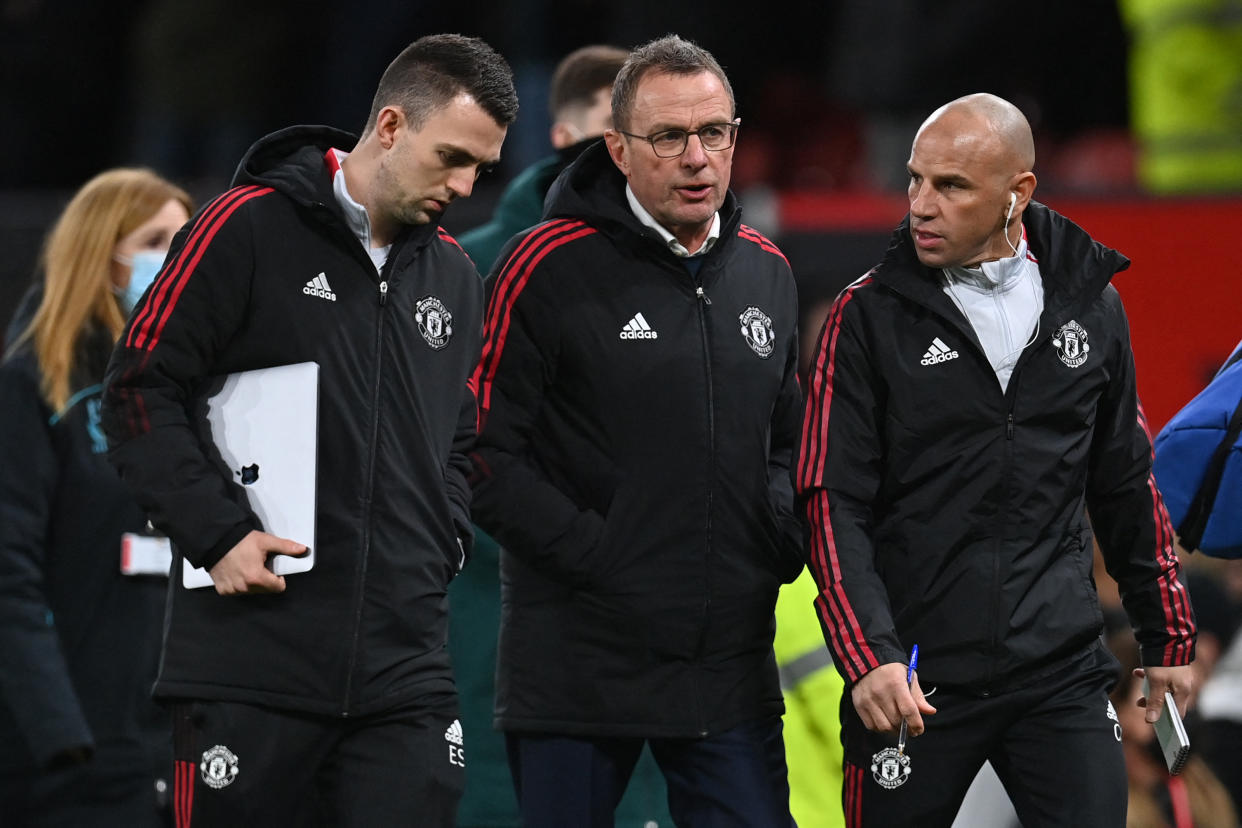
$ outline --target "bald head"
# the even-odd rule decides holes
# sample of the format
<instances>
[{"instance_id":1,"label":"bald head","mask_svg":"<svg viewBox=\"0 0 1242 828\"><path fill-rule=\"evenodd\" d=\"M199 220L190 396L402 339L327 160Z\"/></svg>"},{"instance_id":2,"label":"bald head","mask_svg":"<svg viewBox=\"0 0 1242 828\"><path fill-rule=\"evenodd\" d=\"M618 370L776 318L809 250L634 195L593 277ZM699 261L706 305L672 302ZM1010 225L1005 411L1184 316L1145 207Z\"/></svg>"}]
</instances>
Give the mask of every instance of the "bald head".
<instances>
[{"instance_id":1,"label":"bald head","mask_svg":"<svg viewBox=\"0 0 1242 828\"><path fill-rule=\"evenodd\" d=\"M1020 110L1010 102L990 93L974 93L954 100L944 105L931 114L919 129L915 140L933 125L956 132L962 139L991 145L987 149L995 154L997 161L1009 167L1012 173L1033 171L1035 159L1034 141L1029 123Z\"/></svg>"},{"instance_id":2,"label":"bald head","mask_svg":"<svg viewBox=\"0 0 1242 828\"><path fill-rule=\"evenodd\" d=\"M1021 218L1035 189L1033 136L1027 119L1014 105L996 96L980 92L951 101L933 112L916 133L908 165L910 175L911 231L921 262L937 267L969 265L1012 255L1021 236Z\"/></svg>"}]
</instances>

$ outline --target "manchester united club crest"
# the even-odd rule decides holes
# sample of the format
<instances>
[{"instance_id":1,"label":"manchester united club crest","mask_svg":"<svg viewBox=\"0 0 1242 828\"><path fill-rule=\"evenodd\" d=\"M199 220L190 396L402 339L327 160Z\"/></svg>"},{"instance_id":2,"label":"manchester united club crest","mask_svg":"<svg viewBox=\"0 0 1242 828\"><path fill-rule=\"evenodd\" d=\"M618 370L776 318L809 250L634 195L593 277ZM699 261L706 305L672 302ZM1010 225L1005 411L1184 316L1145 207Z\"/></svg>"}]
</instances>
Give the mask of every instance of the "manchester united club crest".
<instances>
[{"instance_id":1,"label":"manchester united club crest","mask_svg":"<svg viewBox=\"0 0 1242 828\"><path fill-rule=\"evenodd\" d=\"M428 296L416 301L414 317L419 327L420 332L429 346L436 350L444 349L452 336L452 315L441 301L433 296Z\"/></svg>"},{"instance_id":2,"label":"manchester united club crest","mask_svg":"<svg viewBox=\"0 0 1242 828\"><path fill-rule=\"evenodd\" d=\"M232 784L239 772L238 757L225 746L217 745L203 752L200 768L201 777L205 784L214 789L220 789Z\"/></svg>"},{"instance_id":3,"label":"manchester united club crest","mask_svg":"<svg viewBox=\"0 0 1242 828\"><path fill-rule=\"evenodd\" d=\"M891 790L901 786L906 782L911 772L910 757L903 753L899 753L896 748L888 747L873 755L870 768L873 778L881 787Z\"/></svg>"},{"instance_id":4,"label":"manchester united club crest","mask_svg":"<svg viewBox=\"0 0 1242 828\"><path fill-rule=\"evenodd\" d=\"M1084 328L1076 321L1071 320L1059 329L1054 335L1052 341L1053 346L1058 350L1058 355L1062 362L1069 367L1076 368L1082 365L1086 361L1090 347L1087 341L1088 335Z\"/></svg>"},{"instance_id":5,"label":"manchester united club crest","mask_svg":"<svg viewBox=\"0 0 1242 828\"><path fill-rule=\"evenodd\" d=\"M774 349L774 334L771 318L754 306L749 306L739 317L741 332L747 343L754 352L763 359L770 357Z\"/></svg>"}]
</instances>

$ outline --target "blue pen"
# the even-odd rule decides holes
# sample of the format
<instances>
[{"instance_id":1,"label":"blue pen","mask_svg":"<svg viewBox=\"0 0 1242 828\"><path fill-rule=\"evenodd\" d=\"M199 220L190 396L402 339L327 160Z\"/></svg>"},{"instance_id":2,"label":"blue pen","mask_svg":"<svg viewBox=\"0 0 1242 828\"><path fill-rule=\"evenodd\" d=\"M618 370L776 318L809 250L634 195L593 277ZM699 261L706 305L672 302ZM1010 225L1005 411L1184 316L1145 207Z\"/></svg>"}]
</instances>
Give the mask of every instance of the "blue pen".
<instances>
[{"instance_id":1,"label":"blue pen","mask_svg":"<svg viewBox=\"0 0 1242 828\"><path fill-rule=\"evenodd\" d=\"M917 644L913 645L908 667L907 672L907 683L908 687L912 688L914 673L917 668L919 648ZM898 745L897 750L899 756L903 755L907 739L907 724L903 717L899 731Z\"/></svg>"}]
</instances>

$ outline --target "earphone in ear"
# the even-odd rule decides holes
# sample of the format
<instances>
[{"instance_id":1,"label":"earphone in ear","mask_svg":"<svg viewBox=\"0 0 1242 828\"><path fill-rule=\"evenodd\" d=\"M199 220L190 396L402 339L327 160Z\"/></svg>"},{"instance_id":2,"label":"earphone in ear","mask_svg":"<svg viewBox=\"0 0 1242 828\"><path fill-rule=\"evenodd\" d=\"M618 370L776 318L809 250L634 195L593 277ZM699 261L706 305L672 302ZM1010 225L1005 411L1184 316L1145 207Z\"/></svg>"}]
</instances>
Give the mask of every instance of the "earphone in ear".
<instances>
[{"instance_id":1,"label":"earphone in ear","mask_svg":"<svg viewBox=\"0 0 1242 828\"><path fill-rule=\"evenodd\" d=\"M1011 191L1011 195L1007 212L1005 217L1004 228L1004 233L1005 240L1011 250L1013 250L1015 256L1019 255L1017 246L1014 241L1010 239L1008 227L1017 204L1018 195L1015 191Z\"/></svg>"}]
</instances>

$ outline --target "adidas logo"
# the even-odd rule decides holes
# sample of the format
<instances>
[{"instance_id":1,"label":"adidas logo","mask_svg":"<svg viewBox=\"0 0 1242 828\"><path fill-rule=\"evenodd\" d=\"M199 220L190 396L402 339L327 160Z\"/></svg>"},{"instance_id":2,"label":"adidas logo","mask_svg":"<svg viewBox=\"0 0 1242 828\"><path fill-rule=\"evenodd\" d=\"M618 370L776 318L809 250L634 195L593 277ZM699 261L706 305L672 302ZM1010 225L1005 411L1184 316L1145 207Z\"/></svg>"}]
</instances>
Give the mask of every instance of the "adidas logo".
<instances>
[{"instance_id":1,"label":"adidas logo","mask_svg":"<svg viewBox=\"0 0 1242 828\"><path fill-rule=\"evenodd\" d=\"M955 350L950 349L939 337L936 337L921 359L921 364L927 366L945 362L959 357L959 353Z\"/></svg>"},{"instance_id":2,"label":"adidas logo","mask_svg":"<svg viewBox=\"0 0 1242 828\"><path fill-rule=\"evenodd\" d=\"M455 719L447 729L445 733L445 740L453 744L460 746L464 744L462 728L458 719Z\"/></svg>"},{"instance_id":3,"label":"adidas logo","mask_svg":"<svg viewBox=\"0 0 1242 828\"><path fill-rule=\"evenodd\" d=\"M302 292L305 294L315 296L333 301L336 301L336 296L330 287L326 279L325 273L322 272L313 279L307 283Z\"/></svg>"},{"instance_id":4,"label":"adidas logo","mask_svg":"<svg viewBox=\"0 0 1242 828\"><path fill-rule=\"evenodd\" d=\"M618 337L623 340L654 339L658 339L658 332L652 329L640 312L635 315L622 329Z\"/></svg>"}]
</instances>

